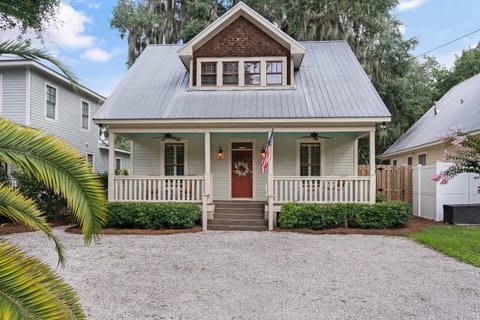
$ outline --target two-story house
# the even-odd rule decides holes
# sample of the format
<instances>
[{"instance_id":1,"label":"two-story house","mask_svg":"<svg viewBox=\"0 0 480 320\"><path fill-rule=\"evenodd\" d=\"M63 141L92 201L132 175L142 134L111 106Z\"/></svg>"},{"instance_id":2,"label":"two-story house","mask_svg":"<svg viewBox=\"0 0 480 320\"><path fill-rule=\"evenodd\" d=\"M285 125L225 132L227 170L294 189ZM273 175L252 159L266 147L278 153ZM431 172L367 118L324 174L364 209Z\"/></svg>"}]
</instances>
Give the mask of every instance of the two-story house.
<instances>
[{"instance_id":1,"label":"two-story house","mask_svg":"<svg viewBox=\"0 0 480 320\"><path fill-rule=\"evenodd\" d=\"M67 78L44 65L36 62L20 59L5 59L0 61L0 115L21 125L40 129L49 134L53 135L75 147L92 165L96 172L102 173L108 170L108 147L99 141L99 127L92 120L93 115L98 111L101 105L105 102L106 98L82 85L78 85L75 90ZM115 169L129 169L130 163L130 156L129 152L116 149L114 157Z\"/></svg>"}]
</instances>

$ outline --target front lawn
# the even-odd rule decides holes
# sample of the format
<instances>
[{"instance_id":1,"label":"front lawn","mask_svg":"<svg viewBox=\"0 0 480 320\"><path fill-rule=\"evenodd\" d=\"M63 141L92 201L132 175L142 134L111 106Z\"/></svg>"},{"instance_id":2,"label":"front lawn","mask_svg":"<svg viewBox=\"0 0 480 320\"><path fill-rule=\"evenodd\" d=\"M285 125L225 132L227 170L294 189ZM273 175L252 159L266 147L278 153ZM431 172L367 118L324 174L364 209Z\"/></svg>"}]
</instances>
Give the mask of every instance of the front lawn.
<instances>
[{"instance_id":1,"label":"front lawn","mask_svg":"<svg viewBox=\"0 0 480 320\"><path fill-rule=\"evenodd\" d=\"M428 228L423 231L409 235L409 237L432 248L452 257L475 266L480 267L480 226L434 226Z\"/></svg>"}]
</instances>

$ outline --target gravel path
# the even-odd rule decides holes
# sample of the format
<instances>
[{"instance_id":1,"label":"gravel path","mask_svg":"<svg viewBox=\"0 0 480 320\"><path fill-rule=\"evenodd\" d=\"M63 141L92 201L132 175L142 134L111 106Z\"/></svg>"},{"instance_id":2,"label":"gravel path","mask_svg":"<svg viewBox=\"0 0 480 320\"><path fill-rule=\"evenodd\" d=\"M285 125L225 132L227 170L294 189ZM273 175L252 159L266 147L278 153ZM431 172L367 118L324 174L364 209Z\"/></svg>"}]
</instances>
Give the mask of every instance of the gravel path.
<instances>
[{"instance_id":1,"label":"gravel path","mask_svg":"<svg viewBox=\"0 0 480 320\"><path fill-rule=\"evenodd\" d=\"M85 248L80 235L68 234L57 228L56 232L66 246L68 258L66 268L57 270L77 292L90 319L332 319L480 319L480 269L454 260L404 238L354 235L311 235L288 233L214 232L160 236L104 236L100 242ZM57 261L52 245L39 232L4 236L54 267Z\"/></svg>"}]
</instances>

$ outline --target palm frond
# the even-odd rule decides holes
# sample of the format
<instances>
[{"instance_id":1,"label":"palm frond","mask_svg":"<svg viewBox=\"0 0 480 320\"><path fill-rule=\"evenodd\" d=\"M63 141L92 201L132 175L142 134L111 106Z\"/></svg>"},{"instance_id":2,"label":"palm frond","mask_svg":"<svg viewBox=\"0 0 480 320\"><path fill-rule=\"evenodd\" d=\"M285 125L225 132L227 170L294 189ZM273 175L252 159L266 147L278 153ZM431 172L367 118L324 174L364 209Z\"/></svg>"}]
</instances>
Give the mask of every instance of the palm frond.
<instances>
[{"instance_id":1,"label":"palm frond","mask_svg":"<svg viewBox=\"0 0 480 320\"><path fill-rule=\"evenodd\" d=\"M37 208L35 204L32 200L27 198L17 190L15 190L11 187L0 183L0 215L13 221L24 225L30 229L37 231L41 231L54 241L59 257L59 263L63 264L64 260L63 247L58 239L53 233L41 212Z\"/></svg>"},{"instance_id":2,"label":"palm frond","mask_svg":"<svg viewBox=\"0 0 480 320\"><path fill-rule=\"evenodd\" d=\"M46 265L37 259L26 255L22 251L8 243L0 239L0 282L0 319L47 319L51 320L78 319L86 319L81 309L78 298L72 288L69 286Z\"/></svg>"},{"instance_id":3,"label":"palm frond","mask_svg":"<svg viewBox=\"0 0 480 320\"><path fill-rule=\"evenodd\" d=\"M47 61L51 63L57 67L69 80L74 88L79 85L78 80L70 69L53 56L41 49L33 48L26 42L21 42L13 40L7 40L5 41L0 41L0 54L9 54L16 55L22 58L32 60L38 62L42 59Z\"/></svg>"},{"instance_id":4,"label":"palm frond","mask_svg":"<svg viewBox=\"0 0 480 320\"><path fill-rule=\"evenodd\" d=\"M19 169L31 175L43 183L54 192L64 197L82 228L85 242L88 243L99 235L106 220L106 203L101 183L97 176L92 173L92 169L82 156L72 147L66 143L58 140L54 136L42 134L36 129L22 127L0 117L0 160L13 165Z\"/></svg>"}]
</instances>

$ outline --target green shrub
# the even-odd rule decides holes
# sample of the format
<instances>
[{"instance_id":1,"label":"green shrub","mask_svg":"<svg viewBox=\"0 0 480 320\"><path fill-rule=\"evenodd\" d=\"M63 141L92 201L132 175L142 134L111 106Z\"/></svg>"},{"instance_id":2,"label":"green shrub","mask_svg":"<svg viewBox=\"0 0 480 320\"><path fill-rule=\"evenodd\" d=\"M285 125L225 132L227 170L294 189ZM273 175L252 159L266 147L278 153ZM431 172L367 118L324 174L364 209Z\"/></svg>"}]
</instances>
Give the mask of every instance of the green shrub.
<instances>
[{"instance_id":1,"label":"green shrub","mask_svg":"<svg viewBox=\"0 0 480 320\"><path fill-rule=\"evenodd\" d=\"M167 228L192 228L200 218L201 214L200 210L195 204L169 203L151 203L113 202L108 205L108 217L107 227L130 228L150 229Z\"/></svg>"},{"instance_id":2,"label":"green shrub","mask_svg":"<svg viewBox=\"0 0 480 320\"><path fill-rule=\"evenodd\" d=\"M41 212L44 212L48 222L61 214L67 213L67 207L66 200L49 189L41 182L25 173L17 171L12 173L12 176L17 179L18 187L21 193L34 201Z\"/></svg>"},{"instance_id":3,"label":"green shrub","mask_svg":"<svg viewBox=\"0 0 480 320\"><path fill-rule=\"evenodd\" d=\"M379 193L376 193L376 203L378 203L385 202L385 198L383 194Z\"/></svg>"},{"instance_id":4,"label":"green shrub","mask_svg":"<svg viewBox=\"0 0 480 320\"><path fill-rule=\"evenodd\" d=\"M405 225L409 222L411 215L411 208L409 204L398 202L388 203L384 202L371 205L367 204L346 203L328 204L324 205L320 204L308 204L290 203L283 206L278 220L280 228L296 228L327 229L343 226L348 227L371 228L393 228Z\"/></svg>"}]
</instances>

